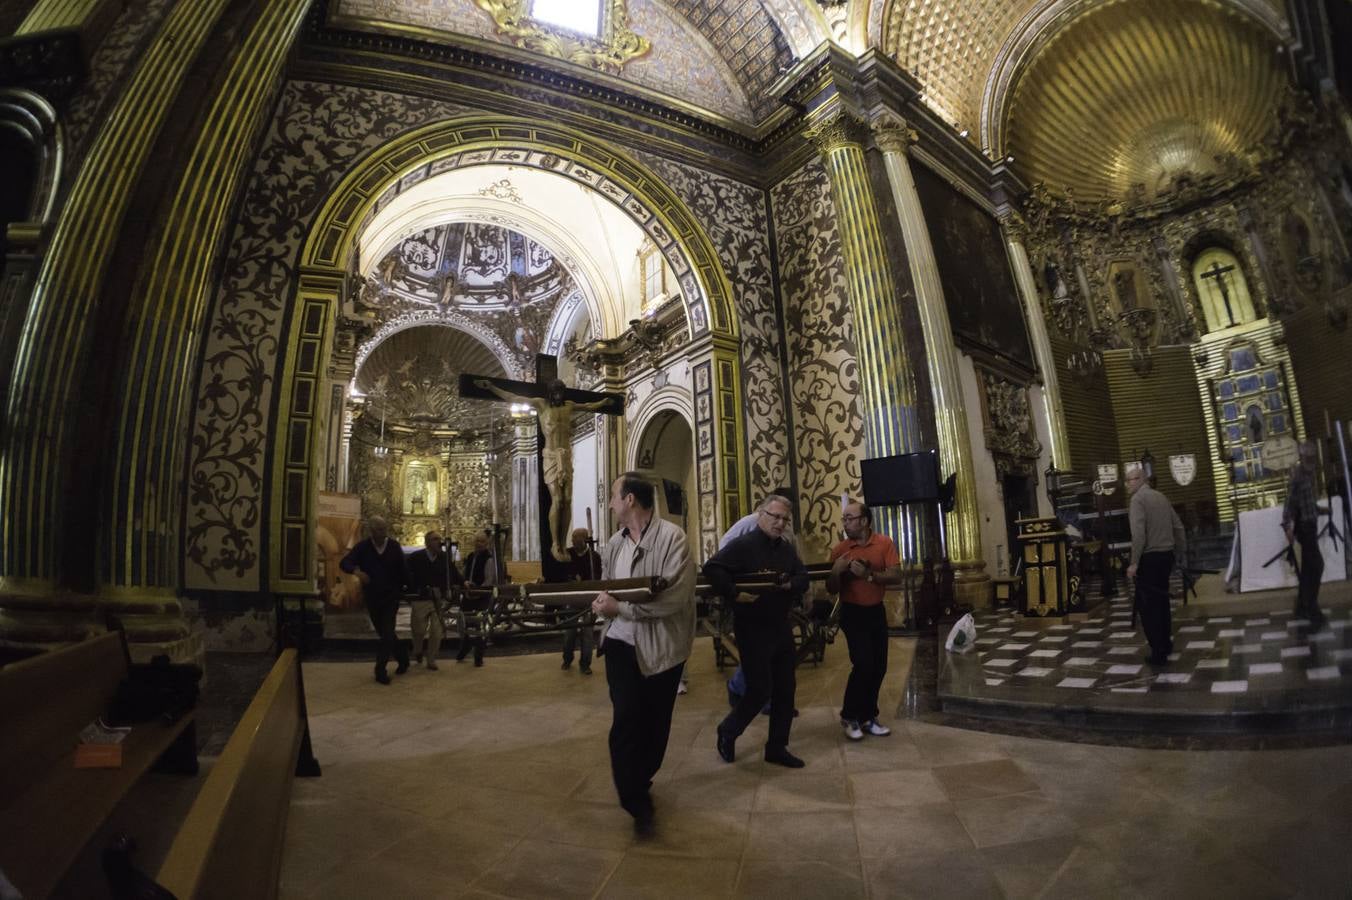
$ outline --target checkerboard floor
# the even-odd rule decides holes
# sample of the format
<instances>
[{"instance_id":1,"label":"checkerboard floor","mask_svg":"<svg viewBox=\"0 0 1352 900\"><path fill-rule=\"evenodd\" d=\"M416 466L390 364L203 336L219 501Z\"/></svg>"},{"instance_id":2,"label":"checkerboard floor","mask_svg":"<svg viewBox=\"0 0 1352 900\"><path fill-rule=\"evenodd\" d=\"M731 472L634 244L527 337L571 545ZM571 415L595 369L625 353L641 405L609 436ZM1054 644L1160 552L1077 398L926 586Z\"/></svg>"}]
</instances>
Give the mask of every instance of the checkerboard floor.
<instances>
[{"instance_id":1,"label":"checkerboard floor","mask_svg":"<svg viewBox=\"0 0 1352 900\"><path fill-rule=\"evenodd\" d=\"M1352 698L1352 609L1326 610L1327 626L1312 634L1309 622L1284 609L1254 614L1180 618L1175 600L1174 651L1165 667L1154 667L1147 662L1148 648L1139 624L1133 629L1130 600L1120 600L1100 605L1085 621L1066 623L1059 620L1032 619L1000 609L975 613L977 636L973 650L961 656L948 654L951 666L970 687L1036 688L1044 697L1047 687L1066 694L1089 691L1119 694L1249 695L1274 692L1290 695L1313 689L1322 696L1331 687Z\"/></svg>"}]
</instances>

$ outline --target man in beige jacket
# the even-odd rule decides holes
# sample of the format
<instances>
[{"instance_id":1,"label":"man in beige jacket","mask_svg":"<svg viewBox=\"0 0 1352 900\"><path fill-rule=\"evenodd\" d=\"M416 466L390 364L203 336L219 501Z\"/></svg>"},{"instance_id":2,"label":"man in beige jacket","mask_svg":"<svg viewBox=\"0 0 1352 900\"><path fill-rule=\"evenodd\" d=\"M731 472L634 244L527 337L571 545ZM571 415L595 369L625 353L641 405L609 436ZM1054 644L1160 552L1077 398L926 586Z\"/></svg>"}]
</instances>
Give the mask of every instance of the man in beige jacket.
<instances>
[{"instance_id":1,"label":"man in beige jacket","mask_svg":"<svg viewBox=\"0 0 1352 900\"><path fill-rule=\"evenodd\" d=\"M602 554L602 574L605 579L660 576L668 585L649 602L639 603L620 601L604 591L593 600L592 611L604 621L599 646L606 663L606 676L613 708L609 745L613 777L621 805L634 819L635 831L645 837L653 828L652 780L661 765L667 745L677 689L684 663L691 651L695 626L695 573L682 528L656 515L654 485L630 471L613 482L609 507L622 528L607 543Z\"/></svg>"}]
</instances>

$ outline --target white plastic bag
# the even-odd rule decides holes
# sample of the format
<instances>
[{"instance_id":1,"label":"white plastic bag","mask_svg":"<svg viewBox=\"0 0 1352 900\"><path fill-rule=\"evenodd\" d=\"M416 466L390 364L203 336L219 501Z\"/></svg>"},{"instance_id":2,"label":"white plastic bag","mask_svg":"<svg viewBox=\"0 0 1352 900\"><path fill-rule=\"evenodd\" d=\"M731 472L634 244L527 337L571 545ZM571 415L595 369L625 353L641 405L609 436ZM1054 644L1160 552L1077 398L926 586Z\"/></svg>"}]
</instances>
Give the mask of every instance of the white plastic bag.
<instances>
[{"instance_id":1,"label":"white plastic bag","mask_svg":"<svg viewBox=\"0 0 1352 900\"><path fill-rule=\"evenodd\" d=\"M967 652L974 644L976 640L976 631L973 616L969 613L964 615L954 624L947 638L945 647L948 652Z\"/></svg>"}]
</instances>

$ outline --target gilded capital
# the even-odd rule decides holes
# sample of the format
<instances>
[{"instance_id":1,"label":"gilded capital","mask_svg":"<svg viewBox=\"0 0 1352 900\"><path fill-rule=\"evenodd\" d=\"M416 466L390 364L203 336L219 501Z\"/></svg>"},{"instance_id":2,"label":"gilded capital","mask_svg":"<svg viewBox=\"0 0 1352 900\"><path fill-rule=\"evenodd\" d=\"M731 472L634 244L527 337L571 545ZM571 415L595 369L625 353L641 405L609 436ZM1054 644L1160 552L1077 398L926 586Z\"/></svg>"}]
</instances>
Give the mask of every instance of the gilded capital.
<instances>
[{"instance_id":1,"label":"gilded capital","mask_svg":"<svg viewBox=\"0 0 1352 900\"><path fill-rule=\"evenodd\" d=\"M861 149L867 137L868 129L866 122L854 113L837 103L804 131L805 135L817 148L821 154L826 155L835 150L853 146Z\"/></svg>"},{"instance_id":2,"label":"gilded capital","mask_svg":"<svg viewBox=\"0 0 1352 900\"><path fill-rule=\"evenodd\" d=\"M918 133L902 118L894 113L886 112L870 124L876 146L884 152L906 153L909 147L918 141Z\"/></svg>"}]
</instances>

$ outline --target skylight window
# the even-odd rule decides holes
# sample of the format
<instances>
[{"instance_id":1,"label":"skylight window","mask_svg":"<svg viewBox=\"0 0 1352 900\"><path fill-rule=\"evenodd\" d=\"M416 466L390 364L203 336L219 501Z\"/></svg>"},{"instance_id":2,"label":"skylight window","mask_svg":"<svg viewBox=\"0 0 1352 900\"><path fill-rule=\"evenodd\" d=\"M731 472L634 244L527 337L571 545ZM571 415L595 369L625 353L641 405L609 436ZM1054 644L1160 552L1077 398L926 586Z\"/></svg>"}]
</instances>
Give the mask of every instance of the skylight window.
<instances>
[{"instance_id":1,"label":"skylight window","mask_svg":"<svg viewBox=\"0 0 1352 900\"><path fill-rule=\"evenodd\" d=\"M538 21L556 27L565 29L590 37L600 37L601 0L534 0L531 10L531 16Z\"/></svg>"}]
</instances>

